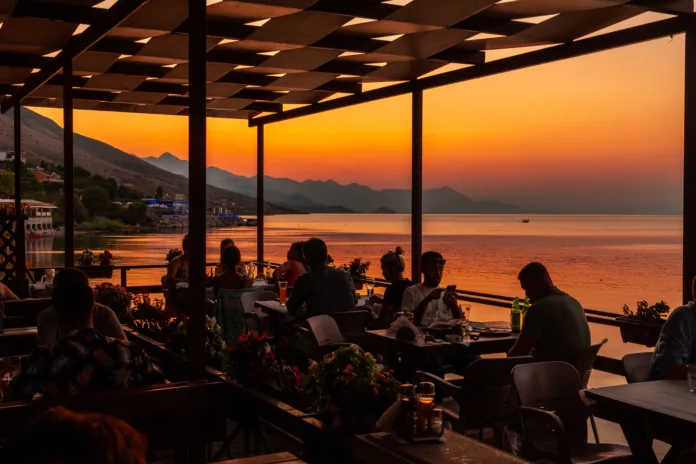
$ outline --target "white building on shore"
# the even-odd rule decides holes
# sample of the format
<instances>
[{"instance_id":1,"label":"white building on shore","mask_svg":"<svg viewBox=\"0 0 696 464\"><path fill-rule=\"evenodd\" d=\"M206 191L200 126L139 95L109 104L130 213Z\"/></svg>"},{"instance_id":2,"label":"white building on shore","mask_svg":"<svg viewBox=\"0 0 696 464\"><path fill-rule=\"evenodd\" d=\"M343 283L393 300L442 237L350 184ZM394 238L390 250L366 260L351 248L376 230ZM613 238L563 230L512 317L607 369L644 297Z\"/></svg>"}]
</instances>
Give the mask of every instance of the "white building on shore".
<instances>
[{"instance_id":1,"label":"white building on shore","mask_svg":"<svg viewBox=\"0 0 696 464\"><path fill-rule=\"evenodd\" d=\"M52 210L56 209L55 205L34 200L22 200L23 213L27 216L27 220L25 224L25 233L31 235L54 235L55 231L53 228L52 217ZM14 199L0 199L0 210L4 211L8 214L14 214Z\"/></svg>"}]
</instances>

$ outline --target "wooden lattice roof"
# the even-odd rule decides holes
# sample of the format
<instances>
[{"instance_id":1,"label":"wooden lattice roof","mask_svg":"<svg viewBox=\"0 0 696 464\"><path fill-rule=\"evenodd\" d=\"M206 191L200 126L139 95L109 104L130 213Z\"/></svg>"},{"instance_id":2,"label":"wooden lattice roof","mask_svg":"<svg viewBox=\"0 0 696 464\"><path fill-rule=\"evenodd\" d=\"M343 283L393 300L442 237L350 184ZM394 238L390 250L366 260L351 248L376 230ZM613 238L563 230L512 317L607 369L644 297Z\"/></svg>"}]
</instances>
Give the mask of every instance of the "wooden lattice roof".
<instances>
[{"instance_id":1,"label":"wooden lattice roof","mask_svg":"<svg viewBox=\"0 0 696 464\"><path fill-rule=\"evenodd\" d=\"M209 116L248 119L263 113L280 113L285 105L312 105L337 95L361 93L363 84L416 80L451 63L476 67L486 62L486 51L567 43L651 10L676 14L693 12L693 0L371 0L208 0L207 106ZM82 109L180 115L188 114L188 81L187 0L141 0L142 6L73 60L74 109ZM0 13L0 102L14 95L38 73L54 63L54 57L92 27L97 27L115 2L111 0L1 0ZM58 73L22 100L25 106L62 107L63 75Z\"/></svg>"}]
</instances>

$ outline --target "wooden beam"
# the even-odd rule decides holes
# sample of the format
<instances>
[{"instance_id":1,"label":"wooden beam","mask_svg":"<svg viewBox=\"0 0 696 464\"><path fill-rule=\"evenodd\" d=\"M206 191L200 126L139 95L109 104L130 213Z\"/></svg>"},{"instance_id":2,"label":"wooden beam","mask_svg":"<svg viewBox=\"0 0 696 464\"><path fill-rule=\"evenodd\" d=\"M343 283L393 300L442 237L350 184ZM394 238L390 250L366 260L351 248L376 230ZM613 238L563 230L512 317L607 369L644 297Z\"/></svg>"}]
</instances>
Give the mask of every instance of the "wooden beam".
<instances>
[{"instance_id":1,"label":"wooden beam","mask_svg":"<svg viewBox=\"0 0 696 464\"><path fill-rule=\"evenodd\" d=\"M64 144L64 217L65 267L73 267L75 255L74 242L74 150L73 136L74 134L73 125L73 88L69 79L63 79L63 122L64 128L63 132ZM64 73L68 76L72 76L72 63L69 58L62 67Z\"/></svg>"},{"instance_id":2,"label":"wooden beam","mask_svg":"<svg viewBox=\"0 0 696 464\"><path fill-rule=\"evenodd\" d=\"M26 298L29 293L27 277L25 223L23 217L22 206L21 202L22 196L22 190L21 185L23 165L22 160L21 131L21 105L15 105L14 110L14 185L15 215L16 219L15 226L15 251L16 267L15 271L16 285L15 291L20 298Z\"/></svg>"},{"instance_id":3,"label":"wooden beam","mask_svg":"<svg viewBox=\"0 0 696 464\"><path fill-rule=\"evenodd\" d=\"M257 128L257 215L257 261L259 264L259 273L265 273L263 264L264 262L264 208L265 204L264 193L264 146L265 142L264 137L264 126L260 124Z\"/></svg>"},{"instance_id":4,"label":"wooden beam","mask_svg":"<svg viewBox=\"0 0 696 464\"><path fill-rule=\"evenodd\" d=\"M206 220L207 199L206 190L206 104L206 2L202 0L188 0L189 20L192 26L188 39L189 65L189 201L189 235L190 241L189 260L190 304L189 311L190 321L189 360L192 379L205 379L206 367L206 250L207 229Z\"/></svg>"},{"instance_id":5,"label":"wooden beam","mask_svg":"<svg viewBox=\"0 0 696 464\"><path fill-rule=\"evenodd\" d=\"M406 94L418 89L424 90L517 70L586 55L682 33L693 20L691 16L680 16L598 36L494 61L409 82L394 85L303 107L287 111L282 114L256 118L249 121L251 127L261 124L268 124L355 105Z\"/></svg>"},{"instance_id":6,"label":"wooden beam","mask_svg":"<svg viewBox=\"0 0 696 464\"><path fill-rule=\"evenodd\" d=\"M422 200L423 196L422 177L423 172L422 151L423 119L423 94L422 90L417 90L412 93L412 185L411 192L412 196L411 203L411 238L412 244L411 248L412 282L417 283L421 281L421 271L420 260L422 252L422 227L423 213Z\"/></svg>"},{"instance_id":7,"label":"wooden beam","mask_svg":"<svg viewBox=\"0 0 696 464\"><path fill-rule=\"evenodd\" d=\"M691 287L692 280L696 275L696 27L693 26L686 31L685 52L685 67L684 124L684 168L683 213L683 301L685 303L692 300Z\"/></svg>"},{"instance_id":8,"label":"wooden beam","mask_svg":"<svg viewBox=\"0 0 696 464\"><path fill-rule=\"evenodd\" d=\"M3 114L14 105L19 103L39 87L61 71L65 63L73 60L129 17L149 0L120 0L103 14L99 21L93 24L80 34L72 37L61 51L39 72L34 74L14 93L2 103L0 109Z\"/></svg>"}]
</instances>

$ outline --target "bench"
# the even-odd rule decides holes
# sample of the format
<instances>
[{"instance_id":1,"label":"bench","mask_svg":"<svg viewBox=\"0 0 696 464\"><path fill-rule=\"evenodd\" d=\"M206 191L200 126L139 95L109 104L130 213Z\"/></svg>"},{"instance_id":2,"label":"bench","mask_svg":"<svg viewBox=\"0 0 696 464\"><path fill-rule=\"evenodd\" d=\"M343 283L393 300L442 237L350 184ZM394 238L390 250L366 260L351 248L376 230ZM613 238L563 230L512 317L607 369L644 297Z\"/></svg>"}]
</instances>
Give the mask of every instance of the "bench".
<instances>
[{"instance_id":1,"label":"bench","mask_svg":"<svg viewBox=\"0 0 696 464\"><path fill-rule=\"evenodd\" d=\"M40 313L52 305L50 298L39 298L37 299L14 300L6 302L4 311L5 315L3 322L4 328L11 328L34 327L37 325L37 320Z\"/></svg>"}]
</instances>

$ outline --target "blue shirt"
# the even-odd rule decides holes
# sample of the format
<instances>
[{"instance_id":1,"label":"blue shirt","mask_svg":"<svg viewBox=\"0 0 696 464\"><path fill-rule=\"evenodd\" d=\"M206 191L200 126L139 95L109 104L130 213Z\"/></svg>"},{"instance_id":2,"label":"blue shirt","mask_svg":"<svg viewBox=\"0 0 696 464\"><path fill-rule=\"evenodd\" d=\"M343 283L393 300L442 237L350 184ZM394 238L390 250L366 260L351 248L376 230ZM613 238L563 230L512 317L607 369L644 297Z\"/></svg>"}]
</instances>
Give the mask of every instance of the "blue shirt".
<instances>
[{"instance_id":1,"label":"blue shirt","mask_svg":"<svg viewBox=\"0 0 696 464\"><path fill-rule=\"evenodd\" d=\"M668 372L684 364L696 364L696 307L693 301L675 309L663 326L656 346L651 365L649 376L651 380L657 380L664 379Z\"/></svg>"}]
</instances>

